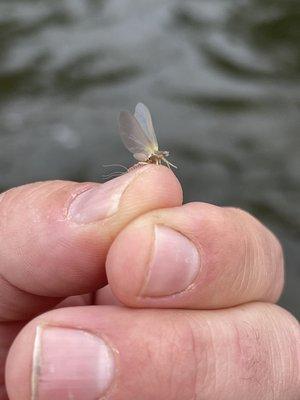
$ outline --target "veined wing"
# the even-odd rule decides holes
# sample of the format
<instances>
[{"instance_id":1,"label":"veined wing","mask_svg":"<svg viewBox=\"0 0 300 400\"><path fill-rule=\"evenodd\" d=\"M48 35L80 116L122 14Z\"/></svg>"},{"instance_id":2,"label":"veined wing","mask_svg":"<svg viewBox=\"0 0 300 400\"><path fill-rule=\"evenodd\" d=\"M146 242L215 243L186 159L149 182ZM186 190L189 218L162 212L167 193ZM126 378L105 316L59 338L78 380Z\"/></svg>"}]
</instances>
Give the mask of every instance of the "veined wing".
<instances>
[{"instance_id":1,"label":"veined wing","mask_svg":"<svg viewBox=\"0 0 300 400\"><path fill-rule=\"evenodd\" d=\"M132 114L127 111L122 111L119 116L119 131L122 141L125 146L131 153L136 154L144 154L148 157L156 150L154 145L145 133L137 120Z\"/></svg>"},{"instance_id":2,"label":"veined wing","mask_svg":"<svg viewBox=\"0 0 300 400\"><path fill-rule=\"evenodd\" d=\"M143 103L138 103L136 106L134 115L152 144L152 145L157 152L158 149L158 144L153 125L150 111L149 110Z\"/></svg>"}]
</instances>

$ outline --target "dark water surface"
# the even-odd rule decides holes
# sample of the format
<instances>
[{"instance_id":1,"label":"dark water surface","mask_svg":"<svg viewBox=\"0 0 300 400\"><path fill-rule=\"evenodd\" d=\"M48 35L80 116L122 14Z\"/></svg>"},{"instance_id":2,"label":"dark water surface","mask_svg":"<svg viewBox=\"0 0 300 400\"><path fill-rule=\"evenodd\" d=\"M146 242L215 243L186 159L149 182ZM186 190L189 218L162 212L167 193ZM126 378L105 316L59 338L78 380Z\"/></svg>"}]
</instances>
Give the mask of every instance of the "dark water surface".
<instances>
[{"instance_id":1,"label":"dark water surface","mask_svg":"<svg viewBox=\"0 0 300 400\"><path fill-rule=\"evenodd\" d=\"M115 162L130 165L132 161L117 135L117 115L121 108L133 108L138 101L146 102L152 112L161 147L171 151L171 160L179 166L178 175L184 187L186 201L199 200L217 204L239 206L253 213L275 231L284 245L287 265L287 287L281 303L299 316L300 266L300 132L300 0L255 0L249 1L205 0L39 0L0 0L0 190L32 181L48 179L99 180L104 172L102 165Z\"/></svg>"}]
</instances>

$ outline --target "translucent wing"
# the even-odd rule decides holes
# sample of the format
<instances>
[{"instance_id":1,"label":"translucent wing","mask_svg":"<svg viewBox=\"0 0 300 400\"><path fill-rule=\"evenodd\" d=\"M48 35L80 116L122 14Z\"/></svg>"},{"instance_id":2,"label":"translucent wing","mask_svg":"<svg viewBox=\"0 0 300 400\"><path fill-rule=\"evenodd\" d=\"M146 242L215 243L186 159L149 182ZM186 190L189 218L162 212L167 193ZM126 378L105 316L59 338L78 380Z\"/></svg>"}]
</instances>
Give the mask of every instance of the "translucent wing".
<instances>
[{"instance_id":1,"label":"translucent wing","mask_svg":"<svg viewBox=\"0 0 300 400\"><path fill-rule=\"evenodd\" d=\"M153 126L151 115L149 109L142 103L138 103L135 109L135 111L134 115L137 120L141 126L155 149L156 150L158 150L158 144L157 140Z\"/></svg>"},{"instance_id":2,"label":"translucent wing","mask_svg":"<svg viewBox=\"0 0 300 400\"><path fill-rule=\"evenodd\" d=\"M136 154L144 154L148 158L155 150L154 145L145 133L142 128L140 124L133 115L126 111L122 111L119 116L119 132L124 145L131 153Z\"/></svg>"}]
</instances>

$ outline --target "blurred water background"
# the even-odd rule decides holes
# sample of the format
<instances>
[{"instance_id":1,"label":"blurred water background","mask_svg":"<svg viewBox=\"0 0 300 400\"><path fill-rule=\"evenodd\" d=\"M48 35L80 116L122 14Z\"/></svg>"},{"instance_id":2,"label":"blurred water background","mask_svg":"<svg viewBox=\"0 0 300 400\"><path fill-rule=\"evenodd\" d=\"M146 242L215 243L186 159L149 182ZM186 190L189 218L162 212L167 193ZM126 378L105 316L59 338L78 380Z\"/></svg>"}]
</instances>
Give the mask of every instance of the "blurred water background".
<instances>
[{"instance_id":1,"label":"blurred water background","mask_svg":"<svg viewBox=\"0 0 300 400\"><path fill-rule=\"evenodd\" d=\"M198 200L221 205L232 205L244 208L259 218L277 234L284 245L287 267L287 286L280 303L299 317L300 279L300 132L300 4L299 0L71 0L0 0L0 191L29 182L48 179L99 180L105 171L101 164L120 163L130 166L133 161L117 136L117 115L121 109L132 109L139 100L150 107L161 147L171 151L171 161L179 166L178 175L184 187L186 201Z\"/></svg>"}]
</instances>

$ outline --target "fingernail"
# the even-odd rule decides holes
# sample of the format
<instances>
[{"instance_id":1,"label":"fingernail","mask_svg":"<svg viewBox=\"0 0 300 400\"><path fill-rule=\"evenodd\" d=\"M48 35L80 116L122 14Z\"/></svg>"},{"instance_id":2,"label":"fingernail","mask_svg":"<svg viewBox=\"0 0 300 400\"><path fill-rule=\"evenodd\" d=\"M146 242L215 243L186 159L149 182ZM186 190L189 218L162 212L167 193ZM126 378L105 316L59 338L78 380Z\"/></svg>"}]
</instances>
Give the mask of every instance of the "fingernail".
<instances>
[{"instance_id":1,"label":"fingernail","mask_svg":"<svg viewBox=\"0 0 300 400\"><path fill-rule=\"evenodd\" d=\"M38 327L37 332L34 349L32 379L32 400L51 400L55 399L64 400L76 399L77 400L94 400L100 398L109 388L113 380L115 365L112 351L102 339L97 336L85 331L75 329L56 327Z\"/></svg>"},{"instance_id":2,"label":"fingernail","mask_svg":"<svg viewBox=\"0 0 300 400\"><path fill-rule=\"evenodd\" d=\"M121 176L103 184L96 185L89 189L77 195L73 200L69 208L68 214L68 218L76 223L83 224L92 222L106 218L114 214L118 209L121 197L123 193L129 184L136 175L133 171L132 173L127 173Z\"/></svg>"},{"instance_id":3,"label":"fingernail","mask_svg":"<svg viewBox=\"0 0 300 400\"><path fill-rule=\"evenodd\" d=\"M168 227L162 226L156 226L153 253L149 268L149 272L145 288L142 293L145 296L153 297L158 296L165 296L181 292L193 283L199 271L200 265L200 259L198 251L193 243L186 237L180 233Z\"/></svg>"}]
</instances>

